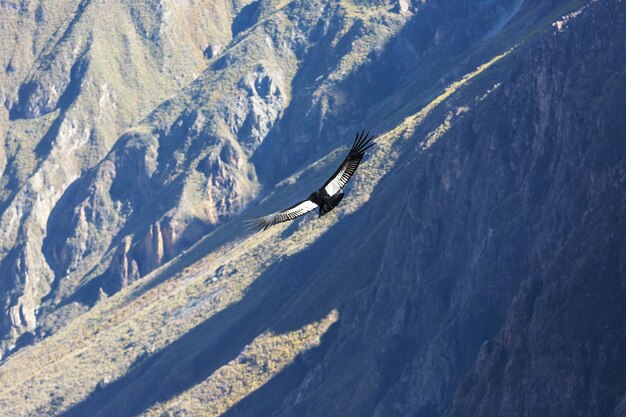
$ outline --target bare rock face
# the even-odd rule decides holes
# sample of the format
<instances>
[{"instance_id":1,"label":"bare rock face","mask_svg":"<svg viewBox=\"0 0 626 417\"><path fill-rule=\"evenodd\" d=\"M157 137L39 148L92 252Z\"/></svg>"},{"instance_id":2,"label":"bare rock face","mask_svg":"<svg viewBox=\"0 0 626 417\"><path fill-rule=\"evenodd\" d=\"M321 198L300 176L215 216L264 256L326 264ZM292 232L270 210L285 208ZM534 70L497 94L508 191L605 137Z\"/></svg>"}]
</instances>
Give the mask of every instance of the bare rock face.
<instances>
[{"instance_id":1,"label":"bare rock face","mask_svg":"<svg viewBox=\"0 0 626 417\"><path fill-rule=\"evenodd\" d=\"M239 138L242 145L252 150L256 149L267 135L283 109L287 104L282 92L286 89L280 73L273 75L268 73L267 69L260 65L240 80L239 85L242 93L237 102L242 104L232 111L230 127Z\"/></svg>"},{"instance_id":2,"label":"bare rock face","mask_svg":"<svg viewBox=\"0 0 626 417\"><path fill-rule=\"evenodd\" d=\"M46 68L19 87L18 100L11 109L9 116L13 119L25 118L32 119L45 115L55 110L67 108L77 97L80 91L83 80L88 68L89 61L83 57L89 49L89 45L82 45L79 40L76 45L66 44L62 45L69 50L55 55L52 61L47 64Z\"/></svg>"},{"instance_id":3,"label":"bare rock face","mask_svg":"<svg viewBox=\"0 0 626 417\"><path fill-rule=\"evenodd\" d=\"M111 264L102 283L103 290L109 294L113 294L129 284L139 279L140 277L139 267L137 262L129 253L133 241L129 235L118 248L111 262Z\"/></svg>"},{"instance_id":4,"label":"bare rock face","mask_svg":"<svg viewBox=\"0 0 626 417\"><path fill-rule=\"evenodd\" d=\"M564 416L576 414L594 416L621 415L619 410L626 386L623 376L626 366L621 350L626 345L624 317L625 228L624 195L626 158L622 132L626 129L626 120L619 91L624 88L624 77L619 82L609 74L623 73L623 64L626 54L619 41L626 33L619 21L626 13L623 4L609 2L599 5L591 5L574 16L565 31L561 24L532 56L537 102L546 120L534 126L545 132L554 132L553 141L540 148L544 154L558 150L571 162L536 165L537 175L534 189L549 185L556 195L530 190L546 206L561 204L563 208L553 213L538 229L537 262L512 302L504 325L495 338L483 346L475 363L457 393L447 415L513 415L522 416L538 414ZM521 78L506 91L508 98L517 95L527 80ZM593 70L586 66L591 56L595 65ZM549 184L552 177L563 185Z\"/></svg>"},{"instance_id":5,"label":"bare rock face","mask_svg":"<svg viewBox=\"0 0 626 417\"><path fill-rule=\"evenodd\" d=\"M0 251L4 255L0 261L0 266L6 274L2 305L4 311L8 311L4 324L4 329L10 332L14 337L25 331L34 332L36 325L35 312L42 297L50 291L54 278L39 249L42 243L48 214L50 209L60 197L63 187L68 185L79 174L71 160L66 160L64 165L60 162L64 151L70 152L88 140L89 130L84 128L80 122L68 118L63 120L58 130L57 145L49 154L48 158L40 164L20 189L16 190L7 201L6 209L0 217L0 224L3 230ZM10 289L14 284L24 292L19 297L15 297ZM24 240L25 244L18 244Z\"/></svg>"}]
</instances>

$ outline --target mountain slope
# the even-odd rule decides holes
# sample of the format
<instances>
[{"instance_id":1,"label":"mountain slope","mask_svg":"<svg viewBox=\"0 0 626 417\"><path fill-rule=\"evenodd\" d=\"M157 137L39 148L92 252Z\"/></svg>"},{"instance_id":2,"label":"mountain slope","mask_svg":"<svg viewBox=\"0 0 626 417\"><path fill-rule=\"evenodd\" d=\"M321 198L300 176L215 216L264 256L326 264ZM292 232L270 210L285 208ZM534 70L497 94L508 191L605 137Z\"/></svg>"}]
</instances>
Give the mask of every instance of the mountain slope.
<instances>
[{"instance_id":1,"label":"mountain slope","mask_svg":"<svg viewBox=\"0 0 626 417\"><path fill-rule=\"evenodd\" d=\"M463 0L441 6L381 3L263 2L223 4L219 2L120 2L107 6L89 1L53 6L25 3L22 8L11 8L5 19L7 43L16 45L7 57L5 116L7 124L2 217L4 244L0 251L3 279L3 345L5 353L53 332L97 301L101 290L110 295L143 276L190 246L206 233L241 211L260 191L260 184L271 185L311 162L306 155L318 158L332 149L362 121L385 108L377 120L387 120L392 111L395 124L432 98L425 95L411 100L395 98L401 84L389 85L379 63L395 62L394 71L407 81L419 74L421 81L410 89L444 80L427 94L436 96L449 78L454 79L503 49L468 58L468 50L495 33L503 18L519 10L518 3L502 0L496 8ZM464 59L457 66L444 65L455 58ZM39 49L27 51L32 36ZM50 20L51 32L37 30ZM445 70L430 68L437 61Z\"/></svg>"},{"instance_id":2,"label":"mountain slope","mask_svg":"<svg viewBox=\"0 0 626 417\"><path fill-rule=\"evenodd\" d=\"M71 185L59 186L58 202L52 203L41 240L11 249L1 276L18 278L27 252L52 271L52 290L25 291L20 287L2 287L7 300L17 294L48 294L41 305L33 345L17 349L0 364L0 409L8 415L330 415L429 416L481 414L617 415L623 411L623 344L624 255L625 107L624 5L620 2L549 3L538 1L489 3L459 1L441 3L257 3L234 5L224 20L234 39L205 50L207 67L190 83L138 120L84 167ZM324 219L308 218L251 236L242 231L241 216L269 212L319 186L342 157L354 127L367 121L380 136L377 147L356 175L341 206ZM19 101L5 109L12 129L30 116L39 123L48 116L26 113ZM129 15L150 20L139 8ZM19 335L7 332L7 347ZM149 21L135 30L148 34Z\"/></svg>"}]
</instances>

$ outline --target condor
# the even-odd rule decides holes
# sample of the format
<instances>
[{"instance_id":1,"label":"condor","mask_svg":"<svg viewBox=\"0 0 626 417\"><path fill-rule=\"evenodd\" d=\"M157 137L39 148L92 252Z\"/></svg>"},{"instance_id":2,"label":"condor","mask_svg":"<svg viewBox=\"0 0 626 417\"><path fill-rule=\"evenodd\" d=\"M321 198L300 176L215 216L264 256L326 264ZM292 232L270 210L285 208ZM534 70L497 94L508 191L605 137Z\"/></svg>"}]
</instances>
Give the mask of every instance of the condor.
<instances>
[{"instance_id":1,"label":"condor","mask_svg":"<svg viewBox=\"0 0 626 417\"><path fill-rule=\"evenodd\" d=\"M356 171L367 150L375 144L371 141L375 138L364 132L357 133L354 142L347 156L341 165L322 187L318 190L314 192L305 200L301 201L286 209L257 218L250 219L246 221L248 228L257 231L265 230L271 226L283 222L293 220L319 207L319 217L323 216L334 209L344 197L344 193L340 192L345 186Z\"/></svg>"}]
</instances>

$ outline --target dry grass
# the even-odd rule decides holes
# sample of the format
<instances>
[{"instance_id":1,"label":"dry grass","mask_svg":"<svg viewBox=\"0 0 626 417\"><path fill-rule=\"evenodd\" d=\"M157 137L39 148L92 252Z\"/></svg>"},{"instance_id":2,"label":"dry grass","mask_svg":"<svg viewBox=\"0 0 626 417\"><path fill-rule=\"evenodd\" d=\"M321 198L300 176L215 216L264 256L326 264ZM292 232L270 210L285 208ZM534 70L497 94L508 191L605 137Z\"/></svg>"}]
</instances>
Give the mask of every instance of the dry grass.
<instances>
[{"instance_id":1,"label":"dry grass","mask_svg":"<svg viewBox=\"0 0 626 417\"><path fill-rule=\"evenodd\" d=\"M141 415L155 417L172 414L182 409L187 416L218 416L224 413L240 400L250 393L263 385L293 361L298 354L319 345L321 337L338 318L338 311L334 310L322 320L306 325L300 329L283 334L264 333L259 336L250 344L234 359L218 369L207 379L175 398L165 403L156 405Z\"/></svg>"}]
</instances>

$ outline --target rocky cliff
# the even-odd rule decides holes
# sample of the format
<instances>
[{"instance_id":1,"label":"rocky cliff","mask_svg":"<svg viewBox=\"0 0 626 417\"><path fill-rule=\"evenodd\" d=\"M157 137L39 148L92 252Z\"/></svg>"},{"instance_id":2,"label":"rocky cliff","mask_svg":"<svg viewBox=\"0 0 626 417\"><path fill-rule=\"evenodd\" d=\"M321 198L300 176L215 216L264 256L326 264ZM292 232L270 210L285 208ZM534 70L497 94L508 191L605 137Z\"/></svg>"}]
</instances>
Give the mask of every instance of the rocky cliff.
<instances>
[{"instance_id":1,"label":"rocky cliff","mask_svg":"<svg viewBox=\"0 0 626 417\"><path fill-rule=\"evenodd\" d=\"M0 3L5 72L0 75L2 154L0 281L4 361L0 366L0 408L12 415L371 415L375 416L510 415L619 415L624 412L624 294L624 239L626 40L624 3L616 1L569 2L460 0L441 2L118 2ZM366 125L381 134L376 151L360 170L341 209L321 220L308 219L250 236L243 231L239 218L276 209L316 187L334 168L356 126Z\"/></svg>"}]
</instances>

